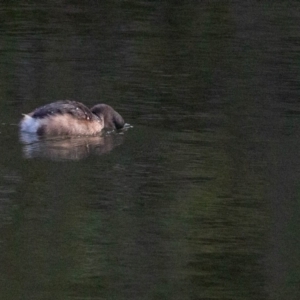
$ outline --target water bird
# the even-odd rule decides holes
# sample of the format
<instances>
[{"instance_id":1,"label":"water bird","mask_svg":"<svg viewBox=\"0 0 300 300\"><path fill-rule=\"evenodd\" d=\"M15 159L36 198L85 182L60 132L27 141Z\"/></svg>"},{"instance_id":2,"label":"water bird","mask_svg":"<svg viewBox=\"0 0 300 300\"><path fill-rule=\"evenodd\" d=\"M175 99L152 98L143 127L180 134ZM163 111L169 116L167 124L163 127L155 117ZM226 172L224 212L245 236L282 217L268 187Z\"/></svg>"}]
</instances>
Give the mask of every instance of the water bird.
<instances>
[{"instance_id":1,"label":"water bird","mask_svg":"<svg viewBox=\"0 0 300 300\"><path fill-rule=\"evenodd\" d=\"M117 130L123 128L125 124L124 120L121 115L110 106L106 104L97 104L90 109L80 102L68 100L60 100L37 108L28 114L23 114L23 118L20 123L20 128L21 132L35 133L40 136L76 135L78 136L83 135L95 135L100 133L104 128Z\"/></svg>"}]
</instances>

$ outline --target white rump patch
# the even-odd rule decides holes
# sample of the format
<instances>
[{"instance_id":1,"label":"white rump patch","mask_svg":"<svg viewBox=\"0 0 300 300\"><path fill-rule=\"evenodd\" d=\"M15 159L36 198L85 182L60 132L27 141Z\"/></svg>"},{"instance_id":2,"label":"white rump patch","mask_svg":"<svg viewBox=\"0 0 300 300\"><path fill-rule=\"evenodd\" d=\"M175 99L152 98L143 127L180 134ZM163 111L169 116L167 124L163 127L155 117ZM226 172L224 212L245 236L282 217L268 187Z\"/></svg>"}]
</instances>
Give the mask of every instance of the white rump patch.
<instances>
[{"instance_id":1,"label":"white rump patch","mask_svg":"<svg viewBox=\"0 0 300 300\"><path fill-rule=\"evenodd\" d=\"M20 123L20 130L25 132L36 133L38 129L41 124L39 119L33 118L31 116L24 114L24 117Z\"/></svg>"}]
</instances>

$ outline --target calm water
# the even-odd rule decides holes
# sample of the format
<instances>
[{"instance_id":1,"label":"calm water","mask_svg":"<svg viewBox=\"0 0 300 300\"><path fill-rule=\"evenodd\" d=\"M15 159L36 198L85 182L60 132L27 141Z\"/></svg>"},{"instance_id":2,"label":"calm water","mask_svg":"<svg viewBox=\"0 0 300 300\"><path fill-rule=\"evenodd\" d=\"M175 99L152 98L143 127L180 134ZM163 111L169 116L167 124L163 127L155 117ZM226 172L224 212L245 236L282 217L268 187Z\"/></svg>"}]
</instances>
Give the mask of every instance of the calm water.
<instances>
[{"instance_id":1,"label":"calm water","mask_svg":"<svg viewBox=\"0 0 300 300\"><path fill-rule=\"evenodd\" d=\"M300 158L300 109L299 105L300 53L299 43L300 29L299 3L295 1L186 1L184 5L176 1L91 1L72 1L42 3L28 0L26 4L0 4L0 234L0 299L173 299L183 300L234 299L300 299L300 294ZM89 106L102 102L112 105L133 127L120 134L111 134L104 137L35 140L19 135L17 124L22 113L29 112L36 107L58 99L78 99Z\"/></svg>"}]
</instances>

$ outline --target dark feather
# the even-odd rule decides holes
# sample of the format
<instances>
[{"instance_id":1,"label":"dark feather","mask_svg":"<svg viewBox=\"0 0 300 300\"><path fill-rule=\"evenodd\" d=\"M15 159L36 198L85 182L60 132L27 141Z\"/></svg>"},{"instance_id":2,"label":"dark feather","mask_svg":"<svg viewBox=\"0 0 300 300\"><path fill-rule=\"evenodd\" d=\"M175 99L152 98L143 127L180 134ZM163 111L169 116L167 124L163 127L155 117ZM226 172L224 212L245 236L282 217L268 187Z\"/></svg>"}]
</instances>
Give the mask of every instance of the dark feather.
<instances>
[{"instance_id":1,"label":"dark feather","mask_svg":"<svg viewBox=\"0 0 300 300\"><path fill-rule=\"evenodd\" d=\"M53 116L61 114L61 115L65 114L69 114L73 116L73 117L77 119L88 120L95 120L96 116L90 111L91 110L81 103L75 101L65 100L60 100L62 101L57 101L38 108L29 115L35 118L44 118L49 116Z\"/></svg>"}]
</instances>

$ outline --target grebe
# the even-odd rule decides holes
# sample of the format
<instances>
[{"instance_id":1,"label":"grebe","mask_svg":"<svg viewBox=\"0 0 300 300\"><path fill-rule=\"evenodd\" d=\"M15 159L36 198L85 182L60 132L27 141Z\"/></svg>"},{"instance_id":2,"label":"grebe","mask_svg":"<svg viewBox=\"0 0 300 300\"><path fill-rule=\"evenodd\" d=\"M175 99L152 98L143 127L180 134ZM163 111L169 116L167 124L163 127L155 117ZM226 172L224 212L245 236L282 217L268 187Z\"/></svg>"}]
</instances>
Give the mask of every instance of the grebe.
<instances>
[{"instance_id":1,"label":"grebe","mask_svg":"<svg viewBox=\"0 0 300 300\"><path fill-rule=\"evenodd\" d=\"M117 129L123 128L125 123L121 115L114 110L111 106L104 104L100 104L96 105L90 109L80 102L67 100L60 101L57 101L35 109L35 110L28 114L24 114L24 116L20 123L20 131L35 133L40 136L71 135L94 135L100 133L104 128Z\"/></svg>"}]
</instances>

